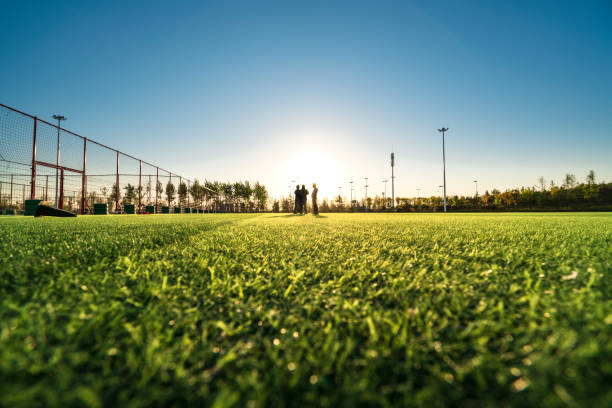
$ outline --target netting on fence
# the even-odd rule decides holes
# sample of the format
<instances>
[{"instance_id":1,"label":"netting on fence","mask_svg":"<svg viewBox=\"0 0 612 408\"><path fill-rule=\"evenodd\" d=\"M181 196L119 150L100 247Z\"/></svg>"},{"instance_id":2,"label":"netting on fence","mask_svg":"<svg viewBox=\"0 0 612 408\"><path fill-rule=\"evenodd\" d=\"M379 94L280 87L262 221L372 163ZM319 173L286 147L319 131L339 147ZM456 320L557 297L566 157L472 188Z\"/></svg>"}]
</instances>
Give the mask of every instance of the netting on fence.
<instances>
[{"instance_id":1,"label":"netting on fence","mask_svg":"<svg viewBox=\"0 0 612 408\"><path fill-rule=\"evenodd\" d=\"M136 212L148 212L145 207L154 205L153 212L161 212L161 207L186 207L194 204L190 189L191 181L127 154L76 134L51 123L5 105L0 104L0 210L23 210L26 199L39 199L67 210L83 214L91 211L95 203L106 203L110 212L122 212L125 206L133 205Z\"/></svg>"}]
</instances>

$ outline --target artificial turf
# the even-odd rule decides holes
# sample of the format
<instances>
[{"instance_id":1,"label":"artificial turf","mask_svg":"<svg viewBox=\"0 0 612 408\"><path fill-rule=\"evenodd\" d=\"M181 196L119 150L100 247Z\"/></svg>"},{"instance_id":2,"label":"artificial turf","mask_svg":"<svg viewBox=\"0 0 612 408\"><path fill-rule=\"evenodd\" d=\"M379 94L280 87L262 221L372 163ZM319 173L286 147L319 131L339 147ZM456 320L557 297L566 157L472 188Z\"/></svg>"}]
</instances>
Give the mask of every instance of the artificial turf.
<instances>
[{"instance_id":1,"label":"artificial turf","mask_svg":"<svg viewBox=\"0 0 612 408\"><path fill-rule=\"evenodd\" d=\"M611 406L612 395L612 215L600 213L578 214L326 214L320 217L277 214L220 214L113 216L83 216L76 219L0 217L0 406L123 406L425 406Z\"/></svg>"}]
</instances>

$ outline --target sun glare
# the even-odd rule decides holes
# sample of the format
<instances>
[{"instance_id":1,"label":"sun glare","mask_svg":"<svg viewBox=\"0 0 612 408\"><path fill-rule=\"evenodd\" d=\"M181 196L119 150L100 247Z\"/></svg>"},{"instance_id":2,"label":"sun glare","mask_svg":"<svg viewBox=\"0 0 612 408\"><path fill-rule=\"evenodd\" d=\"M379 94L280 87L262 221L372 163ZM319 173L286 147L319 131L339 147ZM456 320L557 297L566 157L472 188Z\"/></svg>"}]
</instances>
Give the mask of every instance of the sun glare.
<instances>
[{"instance_id":1,"label":"sun glare","mask_svg":"<svg viewBox=\"0 0 612 408\"><path fill-rule=\"evenodd\" d=\"M288 182L294 185L299 183L300 185L304 184L310 189L313 182L318 184L320 192L320 196L331 196L337 188L336 183L337 175L339 170L337 161L324 152L316 149L310 149L306 150L301 150L292 154L286 155L289 157L286 163L284 173Z\"/></svg>"}]
</instances>

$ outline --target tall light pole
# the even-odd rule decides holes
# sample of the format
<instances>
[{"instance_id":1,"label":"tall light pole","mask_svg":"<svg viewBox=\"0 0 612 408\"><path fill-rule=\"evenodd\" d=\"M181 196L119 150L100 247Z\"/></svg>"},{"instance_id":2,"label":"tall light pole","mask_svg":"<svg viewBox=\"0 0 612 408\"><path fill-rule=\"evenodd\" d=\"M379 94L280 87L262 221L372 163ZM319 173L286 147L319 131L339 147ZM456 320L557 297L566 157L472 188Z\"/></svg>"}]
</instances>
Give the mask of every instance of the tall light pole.
<instances>
[{"instance_id":1,"label":"tall light pole","mask_svg":"<svg viewBox=\"0 0 612 408\"><path fill-rule=\"evenodd\" d=\"M420 192L421 188L417 188L416 191L417 189L417 198L420 198Z\"/></svg>"},{"instance_id":2,"label":"tall light pole","mask_svg":"<svg viewBox=\"0 0 612 408\"><path fill-rule=\"evenodd\" d=\"M367 200L368 196L367 195L368 182L368 178L366 176L365 179L365 205L366 211L368 211L368 207Z\"/></svg>"},{"instance_id":3,"label":"tall light pole","mask_svg":"<svg viewBox=\"0 0 612 408\"><path fill-rule=\"evenodd\" d=\"M388 179L384 179L386 180L382 180L384 184L385 189L384 192L383 196L384 208L387 208L386 197L387 185Z\"/></svg>"},{"instance_id":4,"label":"tall light pole","mask_svg":"<svg viewBox=\"0 0 612 408\"><path fill-rule=\"evenodd\" d=\"M444 212L448 211L447 210L446 188L445 165L445 132L449 130L449 128L441 127L443 128L437 130L442 133L443 149L443 172L444 200Z\"/></svg>"},{"instance_id":5,"label":"tall light pole","mask_svg":"<svg viewBox=\"0 0 612 408\"><path fill-rule=\"evenodd\" d=\"M348 182L350 183L350 208L352 208L353 198L352 194L353 190L353 181Z\"/></svg>"},{"instance_id":6,"label":"tall light pole","mask_svg":"<svg viewBox=\"0 0 612 408\"><path fill-rule=\"evenodd\" d=\"M391 152L391 166L392 174L391 178L392 186L392 207L395 211L394 189L394 152Z\"/></svg>"},{"instance_id":7,"label":"tall light pole","mask_svg":"<svg viewBox=\"0 0 612 408\"><path fill-rule=\"evenodd\" d=\"M476 190L475 191L475 197L478 197L478 188L477 186L478 180L474 180Z\"/></svg>"},{"instance_id":8,"label":"tall light pole","mask_svg":"<svg viewBox=\"0 0 612 408\"><path fill-rule=\"evenodd\" d=\"M57 128L57 141L56 164L56 175L55 198L55 207L58 208L58 189L59 177L60 155L60 124L62 120L66 120L67 118L61 115L53 115L53 119L56 119L58 123Z\"/></svg>"}]
</instances>

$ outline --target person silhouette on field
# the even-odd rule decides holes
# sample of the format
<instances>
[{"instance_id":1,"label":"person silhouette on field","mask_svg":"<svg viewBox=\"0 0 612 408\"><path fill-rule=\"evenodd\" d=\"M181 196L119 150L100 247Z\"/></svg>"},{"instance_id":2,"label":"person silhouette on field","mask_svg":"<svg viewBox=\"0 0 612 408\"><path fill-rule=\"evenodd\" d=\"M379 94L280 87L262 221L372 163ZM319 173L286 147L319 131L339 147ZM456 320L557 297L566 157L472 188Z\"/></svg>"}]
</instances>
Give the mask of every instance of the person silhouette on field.
<instances>
[{"instance_id":1,"label":"person silhouette on field","mask_svg":"<svg viewBox=\"0 0 612 408\"><path fill-rule=\"evenodd\" d=\"M318 206L317 199L318 189L315 182L312 185L313 188L311 196L312 207L312 211L314 215L318 215Z\"/></svg>"},{"instance_id":2,"label":"person silhouette on field","mask_svg":"<svg viewBox=\"0 0 612 408\"><path fill-rule=\"evenodd\" d=\"M303 213L307 212L307 196L309 193L308 189L307 191L304 184L303 186L302 184L301 195L301 206L300 210L301 214L305 214Z\"/></svg>"},{"instance_id":3,"label":"person silhouette on field","mask_svg":"<svg viewBox=\"0 0 612 408\"><path fill-rule=\"evenodd\" d=\"M294 193L294 207L293 214L297 214L301 209L301 195L302 197L301 191L299 185L296 185L296 189Z\"/></svg>"}]
</instances>

